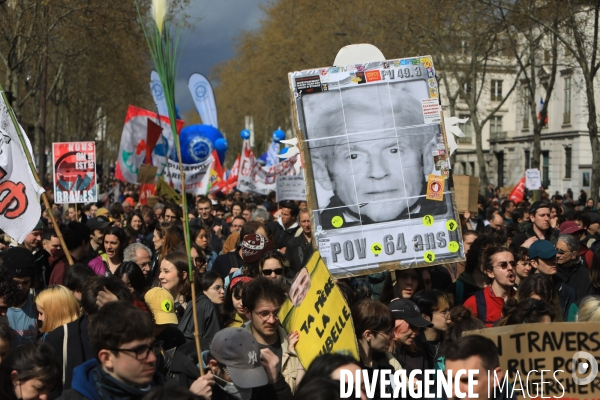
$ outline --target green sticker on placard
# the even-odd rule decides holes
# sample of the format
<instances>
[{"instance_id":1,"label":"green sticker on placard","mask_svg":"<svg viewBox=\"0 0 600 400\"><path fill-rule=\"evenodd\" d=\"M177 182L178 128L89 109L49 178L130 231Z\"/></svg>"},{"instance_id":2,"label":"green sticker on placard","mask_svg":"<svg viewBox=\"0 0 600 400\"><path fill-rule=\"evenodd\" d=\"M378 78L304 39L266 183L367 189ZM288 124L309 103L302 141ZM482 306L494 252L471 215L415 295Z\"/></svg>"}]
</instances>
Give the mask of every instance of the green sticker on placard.
<instances>
[{"instance_id":1,"label":"green sticker on placard","mask_svg":"<svg viewBox=\"0 0 600 400\"><path fill-rule=\"evenodd\" d=\"M448 230L449 231L454 231L457 229L458 225L456 221L451 219L446 222L446 227Z\"/></svg>"},{"instance_id":2,"label":"green sticker on placard","mask_svg":"<svg viewBox=\"0 0 600 400\"><path fill-rule=\"evenodd\" d=\"M371 250L377 257L381 252L383 247L382 247L381 243L377 242L376 242L371 245Z\"/></svg>"},{"instance_id":3,"label":"green sticker on placard","mask_svg":"<svg viewBox=\"0 0 600 400\"><path fill-rule=\"evenodd\" d=\"M434 261L435 259L435 254L431 251L426 251L424 254L424 258L425 262L430 263Z\"/></svg>"},{"instance_id":4,"label":"green sticker on placard","mask_svg":"<svg viewBox=\"0 0 600 400\"><path fill-rule=\"evenodd\" d=\"M448 245L448 248L450 252L454 253L458 252L459 248L459 246L458 242L454 241L450 241Z\"/></svg>"},{"instance_id":5,"label":"green sticker on placard","mask_svg":"<svg viewBox=\"0 0 600 400\"><path fill-rule=\"evenodd\" d=\"M422 219L424 225L428 227L434 224L434 220L433 216L429 215L425 215Z\"/></svg>"},{"instance_id":6,"label":"green sticker on placard","mask_svg":"<svg viewBox=\"0 0 600 400\"><path fill-rule=\"evenodd\" d=\"M332 224L335 228L339 228L343 225L344 221L342 217L338 216L334 216L332 219Z\"/></svg>"}]
</instances>

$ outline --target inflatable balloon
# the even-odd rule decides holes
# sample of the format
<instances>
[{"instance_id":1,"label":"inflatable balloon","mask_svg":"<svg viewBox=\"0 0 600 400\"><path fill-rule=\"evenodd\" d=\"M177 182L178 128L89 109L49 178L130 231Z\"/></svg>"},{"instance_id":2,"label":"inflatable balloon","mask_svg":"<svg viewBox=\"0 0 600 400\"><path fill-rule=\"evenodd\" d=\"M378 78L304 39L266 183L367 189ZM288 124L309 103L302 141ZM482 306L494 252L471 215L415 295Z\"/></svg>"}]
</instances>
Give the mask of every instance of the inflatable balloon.
<instances>
[{"instance_id":1,"label":"inflatable balloon","mask_svg":"<svg viewBox=\"0 0 600 400\"><path fill-rule=\"evenodd\" d=\"M279 154L281 155L286 154L289 148L287 147L283 147L285 148L282 148Z\"/></svg>"},{"instance_id":2,"label":"inflatable balloon","mask_svg":"<svg viewBox=\"0 0 600 400\"><path fill-rule=\"evenodd\" d=\"M250 138L251 134L249 130L245 129L243 129L240 133L241 138L245 140Z\"/></svg>"},{"instance_id":3,"label":"inflatable balloon","mask_svg":"<svg viewBox=\"0 0 600 400\"><path fill-rule=\"evenodd\" d=\"M228 148L228 143L226 139L222 138L218 139L217 139L214 144L217 151L219 153L223 152L224 154Z\"/></svg>"},{"instance_id":4,"label":"inflatable balloon","mask_svg":"<svg viewBox=\"0 0 600 400\"><path fill-rule=\"evenodd\" d=\"M222 134L219 130L211 126L199 124L184 127L181 131L179 137L181 145L182 160L184 164L194 164L203 162L208 158L214 149L216 148L221 164L224 160L227 147L227 143ZM221 141L218 146L216 142ZM172 154L170 158L174 159Z\"/></svg>"},{"instance_id":5,"label":"inflatable balloon","mask_svg":"<svg viewBox=\"0 0 600 400\"><path fill-rule=\"evenodd\" d=\"M282 140L285 140L286 136L285 132L283 130L279 129L278 129L274 131L272 137L273 141L277 143Z\"/></svg>"}]
</instances>

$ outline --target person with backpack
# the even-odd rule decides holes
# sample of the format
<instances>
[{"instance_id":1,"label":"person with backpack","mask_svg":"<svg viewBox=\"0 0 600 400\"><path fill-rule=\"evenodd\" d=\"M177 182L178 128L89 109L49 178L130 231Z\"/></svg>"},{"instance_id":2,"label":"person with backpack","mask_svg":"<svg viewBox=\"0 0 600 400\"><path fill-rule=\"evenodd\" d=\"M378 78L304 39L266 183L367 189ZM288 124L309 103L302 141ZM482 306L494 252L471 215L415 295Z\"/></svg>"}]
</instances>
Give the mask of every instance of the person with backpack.
<instances>
[{"instance_id":1,"label":"person with backpack","mask_svg":"<svg viewBox=\"0 0 600 400\"><path fill-rule=\"evenodd\" d=\"M478 318L485 323L487 327L492 327L502 316L502 310L506 301L515 297L516 292L514 288L516 276L514 256L507 248L493 245L487 248L483 254L483 268L490 284L483 289L476 292L464 302L464 306L471 311L474 317Z\"/></svg>"}]
</instances>

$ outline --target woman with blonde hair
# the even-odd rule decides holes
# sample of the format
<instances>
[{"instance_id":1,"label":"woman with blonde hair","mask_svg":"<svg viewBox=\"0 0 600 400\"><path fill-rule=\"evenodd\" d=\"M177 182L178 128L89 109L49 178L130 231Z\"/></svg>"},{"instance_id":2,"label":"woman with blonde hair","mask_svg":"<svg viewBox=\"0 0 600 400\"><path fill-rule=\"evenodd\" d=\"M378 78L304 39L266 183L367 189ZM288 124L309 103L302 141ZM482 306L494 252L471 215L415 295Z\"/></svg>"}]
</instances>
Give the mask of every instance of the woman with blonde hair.
<instances>
[{"instance_id":1,"label":"woman with blonde hair","mask_svg":"<svg viewBox=\"0 0 600 400\"><path fill-rule=\"evenodd\" d=\"M38 312L38 319L41 323L40 332L46 334L63 325L75 321L81 315L81 311L79 303L71 291L64 286L60 285L51 286L41 292L35 300Z\"/></svg>"},{"instance_id":2,"label":"woman with blonde hair","mask_svg":"<svg viewBox=\"0 0 600 400\"><path fill-rule=\"evenodd\" d=\"M577 322L600 322L600 296L586 296L580 304L576 319Z\"/></svg>"}]
</instances>

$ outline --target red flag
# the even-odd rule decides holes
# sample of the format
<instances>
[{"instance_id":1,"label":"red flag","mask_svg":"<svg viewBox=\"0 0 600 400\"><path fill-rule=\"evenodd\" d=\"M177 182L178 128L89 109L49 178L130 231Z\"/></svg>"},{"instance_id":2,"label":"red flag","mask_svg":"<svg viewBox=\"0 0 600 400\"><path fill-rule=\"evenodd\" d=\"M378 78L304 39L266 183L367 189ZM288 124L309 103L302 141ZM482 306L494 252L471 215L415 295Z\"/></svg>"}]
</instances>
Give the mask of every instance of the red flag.
<instances>
[{"instance_id":1,"label":"red flag","mask_svg":"<svg viewBox=\"0 0 600 400\"><path fill-rule=\"evenodd\" d=\"M160 125L157 124L148 117L146 144L145 148L146 152L145 164L151 164L152 157L151 156L154 149L162 133L163 129Z\"/></svg>"},{"instance_id":2,"label":"red flag","mask_svg":"<svg viewBox=\"0 0 600 400\"><path fill-rule=\"evenodd\" d=\"M524 200L525 188L525 177L523 177L517 184L513 189L508 197L508 199L514 201L515 203L516 204L523 201Z\"/></svg>"},{"instance_id":3,"label":"red flag","mask_svg":"<svg viewBox=\"0 0 600 400\"><path fill-rule=\"evenodd\" d=\"M140 189L140 203L144 205L148 204L147 203L147 197L152 196L154 195L156 184L152 184L142 183Z\"/></svg>"}]
</instances>

